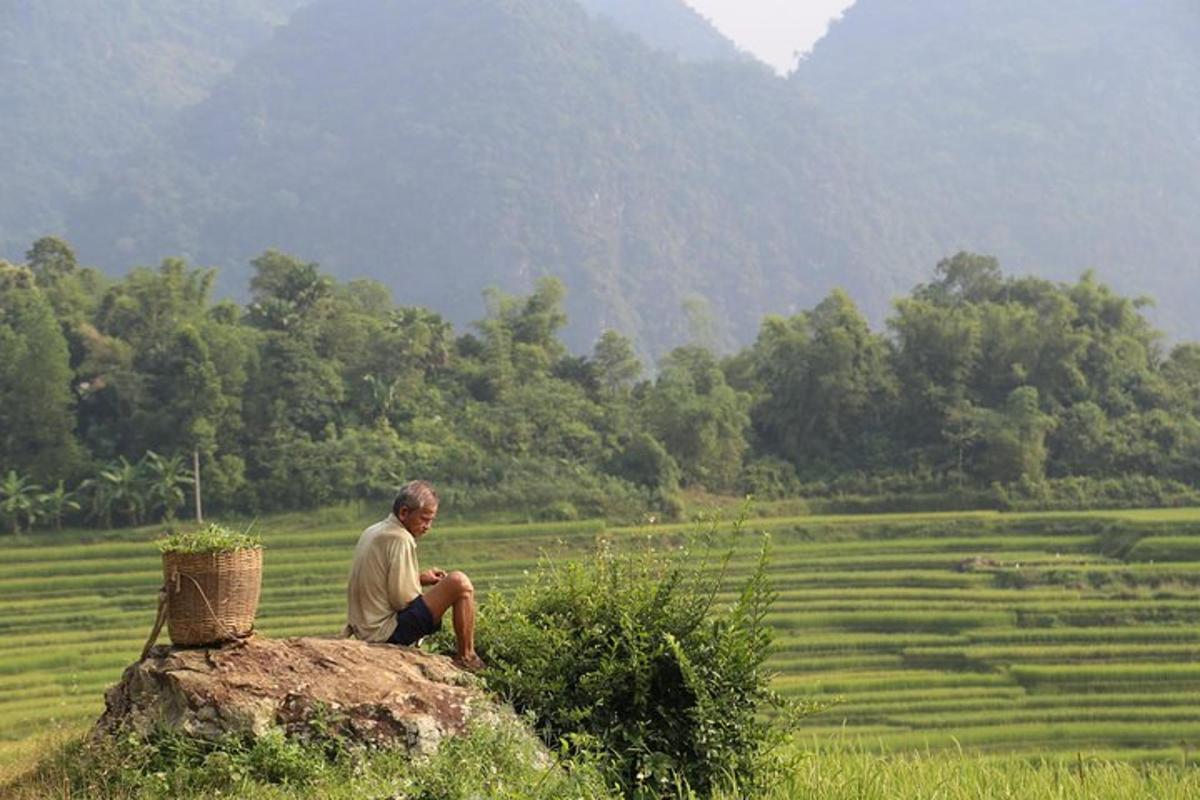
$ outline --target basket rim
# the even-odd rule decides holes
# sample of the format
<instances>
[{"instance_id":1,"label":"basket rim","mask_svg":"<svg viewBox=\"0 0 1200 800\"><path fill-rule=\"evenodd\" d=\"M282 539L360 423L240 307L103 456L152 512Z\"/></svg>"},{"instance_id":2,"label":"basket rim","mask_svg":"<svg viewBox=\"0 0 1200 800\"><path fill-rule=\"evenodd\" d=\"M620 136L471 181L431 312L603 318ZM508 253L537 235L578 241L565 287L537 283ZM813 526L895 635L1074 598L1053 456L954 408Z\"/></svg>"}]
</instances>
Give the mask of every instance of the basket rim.
<instances>
[{"instance_id":1,"label":"basket rim","mask_svg":"<svg viewBox=\"0 0 1200 800\"><path fill-rule=\"evenodd\" d=\"M247 551L260 551L264 550L263 544L249 546L198 551L174 550L162 550L160 552L163 557L170 556L196 556L230 554Z\"/></svg>"}]
</instances>

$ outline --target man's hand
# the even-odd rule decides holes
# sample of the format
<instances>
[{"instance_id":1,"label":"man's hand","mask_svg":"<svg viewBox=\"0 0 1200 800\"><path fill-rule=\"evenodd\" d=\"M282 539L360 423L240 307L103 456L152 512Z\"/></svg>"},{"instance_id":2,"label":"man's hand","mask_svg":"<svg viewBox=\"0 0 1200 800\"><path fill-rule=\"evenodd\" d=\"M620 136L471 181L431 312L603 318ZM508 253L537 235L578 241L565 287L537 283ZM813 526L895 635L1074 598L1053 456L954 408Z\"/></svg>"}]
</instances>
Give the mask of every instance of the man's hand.
<instances>
[{"instance_id":1,"label":"man's hand","mask_svg":"<svg viewBox=\"0 0 1200 800\"><path fill-rule=\"evenodd\" d=\"M429 586L436 585L447 573L443 570L435 568L422 572L419 576L419 581L422 586Z\"/></svg>"}]
</instances>

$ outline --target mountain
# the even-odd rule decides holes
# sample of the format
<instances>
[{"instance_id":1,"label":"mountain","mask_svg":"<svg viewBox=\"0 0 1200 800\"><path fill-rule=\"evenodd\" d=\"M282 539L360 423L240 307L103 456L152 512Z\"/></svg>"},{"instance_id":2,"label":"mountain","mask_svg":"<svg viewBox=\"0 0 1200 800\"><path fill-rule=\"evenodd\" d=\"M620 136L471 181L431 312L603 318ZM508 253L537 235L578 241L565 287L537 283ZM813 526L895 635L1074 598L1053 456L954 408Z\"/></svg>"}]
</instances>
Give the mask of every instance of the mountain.
<instances>
[{"instance_id":1,"label":"mountain","mask_svg":"<svg viewBox=\"0 0 1200 800\"><path fill-rule=\"evenodd\" d=\"M695 62L723 60L728 61L746 60L752 58L716 29L710 22L681 0L577 0L593 16L610 20L622 28L638 36L652 48L674 54L682 60Z\"/></svg>"},{"instance_id":2,"label":"mountain","mask_svg":"<svg viewBox=\"0 0 1200 800\"><path fill-rule=\"evenodd\" d=\"M1187 279L1200 273L1200 6L1193 0L1059 0L1055 2L971 0L858 0L802 63L793 80L859 139L882 180L908 201L944 254L964 248L997 255L1007 269L1066 279L1090 268L1126 294L1148 293L1158 299L1157 321L1175 336L1200 337L1200 319L1193 310L1198 294Z\"/></svg>"},{"instance_id":3,"label":"mountain","mask_svg":"<svg viewBox=\"0 0 1200 800\"><path fill-rule=\"evenodd\" d=\"M263 41L303 0L95 0L6 0L0 4L0 139L5 151L0 166L0 257L17 258L38 235L63 231L65 210L71 198L83 193L99 167L118 154L134 152L154 138L156 128L183 107L199 101L248 48Z\"/></svg>"},{"instance_id":4,"label":"mountain","mask_svg":"<svg viewBox=\"0 0 1200 800\"><path fill-rule=\"evenodd\" d=\"M428 305L461 322L480 317L483 287L525 292L541 275L558 274L568 286L569 342L587 349L604 327L635 335L645 352L657 353L688 338L689 326L710 329L717 344L751 339L764 311L789 313L811 305L839 285L877 314L921 273L913 229L807 97L757 62L685 64L561 0L322 0L300 9L270 40L242 59L202 102L186 109L162 139L121 163L73 213L69 233L85 258L115 269L177 253L221 268L226 291L245 291L247 260L271 246L315 260L338 277L371 277L388 285L401 302Z\"/></svg>"},{"instance_id":5,"label":"mountain","mask_svg":"<svg viewBox=\"0 0 1200 800\"><path fill-rule=\"evenodd\" d=\"M719 347L751 339L763 313L805 310L840 285L879 323L893 298L926 278L936 260L962 249L997 255L1006 271L1072 280L1089 267L1123 293L1158 297L1157 321L1176 338L1200 336L1189 277L1200 267L1200 9L1193 0L1060 0L1056 2L965 0L858 0L787 80L746 58L679 0L316 0L163 0L153 4L127 0L12 0L0 6L0 256L16 260L37 235L63 232L86 260L116 272L172 254L220 267L223 292L244 294L249 260L271 246L317 261L339 278L375 277L403 302L430 306L460 323L479 318L483 287L525 292L543 275L559 275L568 286L569 343L583 350L608 326L637 337L643 354L657 354L699 332Z\"/></svg>"}]
</instances>

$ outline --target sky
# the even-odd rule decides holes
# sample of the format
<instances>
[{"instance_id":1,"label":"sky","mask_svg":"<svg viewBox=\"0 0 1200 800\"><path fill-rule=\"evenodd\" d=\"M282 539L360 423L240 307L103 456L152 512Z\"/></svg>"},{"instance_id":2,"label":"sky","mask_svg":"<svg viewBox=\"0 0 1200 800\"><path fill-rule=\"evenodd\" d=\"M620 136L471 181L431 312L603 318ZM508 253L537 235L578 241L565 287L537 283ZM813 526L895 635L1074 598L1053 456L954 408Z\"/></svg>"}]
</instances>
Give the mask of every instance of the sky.
<instances>
[{"instance_id":1,"label":"sky","mask_svg":"<svg viewBox=\"0 0 1200 800\"><path fill-rule=\"evenodd\" d=\"M691 6L713 22L715 26L742 48L749 51L781 72L788 72L795 65L795 52L807 52L825 32L830 19L839 16L843 10L852 4L854 0L684 0Z\"/></svg>"}]
</instances>

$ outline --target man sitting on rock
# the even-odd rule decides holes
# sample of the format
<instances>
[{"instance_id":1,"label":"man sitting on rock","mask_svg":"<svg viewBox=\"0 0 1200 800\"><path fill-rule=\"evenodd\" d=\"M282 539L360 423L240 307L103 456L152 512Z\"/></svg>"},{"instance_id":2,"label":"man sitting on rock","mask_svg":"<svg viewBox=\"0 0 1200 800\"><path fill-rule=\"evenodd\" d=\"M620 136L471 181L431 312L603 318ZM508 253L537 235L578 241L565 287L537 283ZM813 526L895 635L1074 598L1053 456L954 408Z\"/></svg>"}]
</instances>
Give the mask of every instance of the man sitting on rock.
<instances>
[{"instance_id":1,"label":"man sitting on rock","mask_svg":"<svg viewBox=\"0 0 1200 800\"><path fill-rule=\"evenodd\" d=\"M430 484L424 481L411 481L402 487L387 518L367 528L361 535L354 554L348 585L348 623L343 633L364 641L411 645L440 629L442 615L452 606L457 650L454 662L465 670L477 671L485 666L474 650L475 605L473 585L464 573L430 569L419 573L416 551L417 541L429 531L438 511L438 497ZM422 595L421 586L431 587Z\"/></svg>"}]
</instances>

